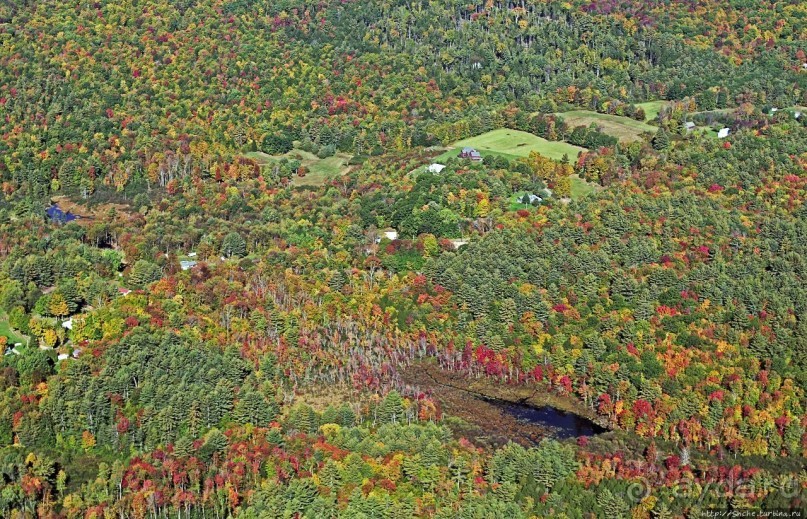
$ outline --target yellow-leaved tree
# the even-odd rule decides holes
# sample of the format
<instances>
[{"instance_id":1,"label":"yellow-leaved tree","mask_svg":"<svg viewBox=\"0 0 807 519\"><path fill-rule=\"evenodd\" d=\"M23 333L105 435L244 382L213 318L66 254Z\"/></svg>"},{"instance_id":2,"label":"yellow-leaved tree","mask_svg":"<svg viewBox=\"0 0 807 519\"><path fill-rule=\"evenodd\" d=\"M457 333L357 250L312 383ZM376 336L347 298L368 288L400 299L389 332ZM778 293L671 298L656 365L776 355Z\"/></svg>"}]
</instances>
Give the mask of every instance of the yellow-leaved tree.
<instances>
[{"instance_id":1,"label":"yellow-leaved tree","mask_svg":"<svg viewBox=\"0 0 807 519\"><path fill-rule=\"evenodd\" d=\"M50 300L49 305L49 310L51 314L55 316L60 318L65 316L69 314L69 309L66 301L63 295L57 292L53 294Z\"/></svg>"}]
</instances>

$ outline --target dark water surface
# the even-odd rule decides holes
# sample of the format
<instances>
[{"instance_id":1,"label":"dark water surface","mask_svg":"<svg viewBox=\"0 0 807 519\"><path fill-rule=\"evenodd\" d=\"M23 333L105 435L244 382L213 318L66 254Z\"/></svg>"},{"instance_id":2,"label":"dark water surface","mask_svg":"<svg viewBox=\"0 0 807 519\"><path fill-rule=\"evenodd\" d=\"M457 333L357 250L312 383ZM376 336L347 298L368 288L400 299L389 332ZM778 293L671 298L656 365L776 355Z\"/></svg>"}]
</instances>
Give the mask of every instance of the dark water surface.
<instances>
[{"instance_id":1,"label":"dark water surface","mask_svg":"<svg viewBox=\"0 0 807 519\"><path fill-rule=\"evenodd\" d=\"M497 400L491 400L492 403L521 422L538 425L552 430L552 436L561 439L595 435L607 432L606 429L584 417L547 406L543 407L534 407L527 405Z\"/></svg>"},{"instance_id":2,"label":"dark water surface","mask_svg":"<svg viewBox=\"0 0 807 519\"><path fill-rule=\"evenodd\" d=\"M69 211L64 211L60 208L58 204L52 204L46 211L47 216L54 222L59 223L67 223L78 219L78 216L73 214Z\"/></svg>"}]
</instances>

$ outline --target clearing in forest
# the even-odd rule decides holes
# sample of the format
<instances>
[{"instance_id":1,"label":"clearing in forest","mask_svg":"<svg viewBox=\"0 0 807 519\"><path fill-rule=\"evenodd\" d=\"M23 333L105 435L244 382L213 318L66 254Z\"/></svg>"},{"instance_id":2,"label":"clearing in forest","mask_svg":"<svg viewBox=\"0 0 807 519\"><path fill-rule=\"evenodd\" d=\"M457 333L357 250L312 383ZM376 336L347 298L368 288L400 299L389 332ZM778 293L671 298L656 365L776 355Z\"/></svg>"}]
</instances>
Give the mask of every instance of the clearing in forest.
<instances>
[{"instance_id":1,"label":"clearing in forest","mask_svg":"<svg viewBox=\"0 0 807 519\"><path fill-rule=\"evenodd\" d=\"M129 205L118 203L111 203L96 204L91 206L76 201L65 195L51 197L51 202L58 205L59 209L65 213L69 213L80 217L73 221L80 225L89 226L98 221L108 219L113 213L120 217L126 217L131 216L133 208Z\"/></svg>"},{"instance_id":2,"label":"clearing in forest","mask_svg":"<svg viewBox=\"0 0 807 519\"><path fill-rule=\"evenodd\" d=\"M0 336L3 336L7 338L7 344L11 346L17 343L21 343L25 344L27 342L26 338L11 328L6 316L0 316ZM0 351L0 356L5 352Z\"/></svg>"},{"instance_id":3,"label":"clearing in forest","mask_svg":"<svg viewBox=\"0 0 807 519\"><path fill-rule=\"evenodd\" d=\"M477 136L461 140L451 145L449 150L434 159L435 162L440 162L456 156L462 147L471 147L479 151L483 157L487 155L498 155L510 159L527 157L531 151L535 151L546 157L560 161L565 153L572 163L580 151L588 151L584 148L559 141L550 141L527 132L504 128L500 128Z\"/></svg>"},{"instance_id":4,"label":"clearing in forest","mask_svg":"<svg viewBox=\"0 0 807 519\"><path fill-rule=\"evenodd\" d=\"M576 174L570 175L570 199L576 200L603 189L601 186L590 183ZM521 209L532 209L537 207L531 204L524 204L522 200L525 194L530 193L526 191L519 191L508 197L508 204L509 210L513 211ZM538 195L544 197L544 194L539 192Z\"/></svg>"},{"instance_id":5,"label":"clearing in forest","mask_svg":"<svg viewBox=\"0 0 807 519\"><path fill-rule=\"evenodd\" d=\"M246 153L245 156L254 160L262 167L270 166L273 162L285 157L290 160L295 159L300 160L301 166L306 168L308 173L303 177L292 175L292 184L297 186L310 185L322 185L328 180L346 174L349 169L349 162L351 155L344 153L337 153L333 156L321 159L309 152L298 149L294 149L282 155L271 155L261 152L254 152Z\"/></svg>"},{"instance_id":6,"label":"clearing in forest","mask_svg":"<svg viewBox=\"0 0 807 519\"><path fill-rule=\"evenodd\" d=\"M571 184L570 195L572 199L579 199L597 191L602 190L602 186L595 184L589 182L575 174L570 176Z\"/></svg>"},{"instance_id":7,"label":"clearing in forest","mask_svg":"<svg viewBox=\"0 0 807 519\"><path fill-rule=\"evenodd\" d=\"M636 106L643 109L645 113L645 121L655 120L662 108L668 104L668 101L648 101L650 102L638 103L634 106Z\"/></svg>"},{"instance_id":8,"label":"clearing in forest","mask_svg":"<svg viewBox=\"0 0 807 519\"><path fill-rule=\"evenodd\" d=\"M643 133L655 134L658 128L641 121L637 121L628 117L596 113L588 110L576 110L555 114L562 117L567 124L571 127L584 126L588 127L593 123L600 128L602 132L617 138L624 143L628 143L641 140Z\"/></svg>"}]
</instances>

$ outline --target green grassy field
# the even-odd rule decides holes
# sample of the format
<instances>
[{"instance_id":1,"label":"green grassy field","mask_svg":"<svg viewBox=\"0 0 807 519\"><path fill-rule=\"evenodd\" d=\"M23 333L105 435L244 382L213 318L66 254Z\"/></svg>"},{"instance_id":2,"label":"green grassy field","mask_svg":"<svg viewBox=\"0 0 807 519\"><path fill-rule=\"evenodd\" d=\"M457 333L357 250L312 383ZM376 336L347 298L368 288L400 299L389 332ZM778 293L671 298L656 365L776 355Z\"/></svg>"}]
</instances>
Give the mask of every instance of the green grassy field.
<instances>
[{"instance_id":1,"label":"green grassy field","mask_svg":"<svg viewBox=\"0 0 807 519\"><path fill-rule=\"evenodd\" d=\"M589 183L576 174L570 175L570 188L571 192L570 199L578 199L586 196L596 191L600 187ZM521 209L532 209L536 207L532 205L522 203L521 201L526 192L520 191L515 193L508 198L508 210L515 211Z\"/></svg>"},{"instance_id":2,"label":"green grassy field","mask_svg":"<svg viewBox=\"0 0 807 519\"><path fill-rule=\"evenodd\" d=\"M576 174L570 176L570 190L572 199L578 199L595 192L598 186L590 183L581 178Z\"/></svg>"},{"instance_id":3,"label":"green grassy field","mask_svg":"<svg viewBox=\"0 0 807 519\"><path fill-rule=\"evenodd\" d=\"M4 336L8 338L8 344L12 345L16 343L26 343L26 339L11 328L8 322L4 317L0 319L0 336Z\"/></svg>"},{"instance_id":4,"label":"green grassy field","mask_svg":"<svg viewBox=\"0 0 807 519\"><path fill-rule=\"evenodd\" d=\"M434 159L436 163L456 156L461 148L467 146L477 149L483 157L487 155L498 155L510 159L527 157L531 151L535 151L549 158L556 160L561 160L564 154L568 155L569 160L573 161L580 151L586 151L586 149L563 142L547 140L529 133L511 129L501 128L478 136L465 139L452 144L449 150Z\"/></svg>"},{"instance_id":5,"label":"green grassy field","mask_svg":"<svg viewBox=\"0 0 807 519\"><path fill-rule=\"evenodd\" d=\"M718 138L718 132L713 129L714 128L708 127L697 127L695 131L699 131L700 132L708 137L716 139Z\"/></svg>"},{"instance_id":6,"label":"green grassy field","mask_svg":"<svg viewBox=\"0 0 807 519\"><path fill-rule=\"evenodd\" d=\"M637 102L636 106L642 108L645 112L645 121L650 121L656 119L660 111L668 102L666 101L648 101L650 102L638 103Z\"/></svg>"},{"instance_id":7,"label":"green grassy field","mask_svg":"<svg viewBox=\"0 0 807 519\"><path fill-rule=\"evenodd\" d=\"M307 168L308 172L305 177L293 176L292 185L323 185L328 179L343 175L349 170L348 162L352 156L344 153L338 153L333 156L321 159L309 152L295 149L285 154L273 156L262 152L250 152L245 154L246 157L254 159L261 167L269 166L275 161L285 157L289 159L299 158L301 165Z\"/></svg>"},{"instance_id":8,"label":"green grassy field","mask_svg":"<svg viewBox=\"0 0 807 519\"><path fill-rule=\"evenodd\" d=\"M593 123L602 129L603 132L617 138L622 142L628 143L641 140L641 135L646 132L655 134L658 128L643 122L620 116L601 114L592 111L584 110L577 110L555 114L562 117L567 124L572 127L581 126L589 126Z\"/></svg>"},{"instance_id":9,"label":"green grassy field","mask_svg":"<svg viewBox=\"0 0 807 519\"><path fill-rule=\"evenodd\" d=\"M522 203L521 201L526 193L526 191L520 191L515 193L508 198L508 206L509 210L514 211L522 209L531 209L537 207L532 205Z\"/></svg>"}]
</instances>

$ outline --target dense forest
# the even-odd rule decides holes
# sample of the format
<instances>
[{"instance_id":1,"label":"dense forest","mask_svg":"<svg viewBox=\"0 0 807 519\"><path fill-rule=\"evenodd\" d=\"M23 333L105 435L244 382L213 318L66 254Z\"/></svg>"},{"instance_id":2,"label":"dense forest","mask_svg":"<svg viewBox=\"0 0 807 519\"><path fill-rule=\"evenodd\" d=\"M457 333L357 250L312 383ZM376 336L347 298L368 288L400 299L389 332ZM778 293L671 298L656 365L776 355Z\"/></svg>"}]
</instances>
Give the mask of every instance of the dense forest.
<instances>
[{"instance_id":1,"label":"dense forest","mask_svg":"<svg viewBox=\"0 0 807 519\"><path fill-rule=\"evenodd\" d=\"M803 75L793 68L794 54L805 55L803 28L796 27L787 51L768 52L738 65L721 53L686 44L672 35L613 17L586 14L559 3L512 4L342 3L193 2L174 4L154 2L78 4L40 2L18 11L13 23L4 25L0 101L6 115L1 122L2 174L11 181L6 191L25 186L26 196L43 199L54 189L87 197L102 185L120 189L132 182L148 189L186 176L203 177L228 168L237 150L260 149L271 153L288 151L293 140L311 141L308 146L368 154L438 143L446 138L440 127L488 106L515 100L549 113L568 103L601 111L612 105L655 99L700 98L704 108L735 106L746 102L792 106L804 97Z\"/></svg>"},{"instance_id":2,"label":"dense forest","mask_svg":"<svg viewBox=\"0 0 807 519\"><path fill-rule=\"evenodd\" d=\"M0 516L13 518L514 517L698 518L707 510L804 510L807 481L807 6L798 1L402 2L216 0L60 2L47 0L0 5L0 367ZM426 386L419 374L435 371L490 398L542 395L608 432L565 439L544 431L531 441L493 442L484 422L457 417L436 383ZM482 143L480 161L457 156L467 138Z\"/></svg>"}]
</instances>

